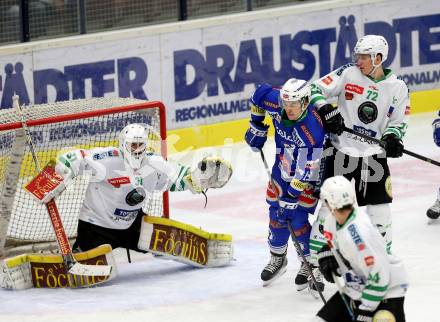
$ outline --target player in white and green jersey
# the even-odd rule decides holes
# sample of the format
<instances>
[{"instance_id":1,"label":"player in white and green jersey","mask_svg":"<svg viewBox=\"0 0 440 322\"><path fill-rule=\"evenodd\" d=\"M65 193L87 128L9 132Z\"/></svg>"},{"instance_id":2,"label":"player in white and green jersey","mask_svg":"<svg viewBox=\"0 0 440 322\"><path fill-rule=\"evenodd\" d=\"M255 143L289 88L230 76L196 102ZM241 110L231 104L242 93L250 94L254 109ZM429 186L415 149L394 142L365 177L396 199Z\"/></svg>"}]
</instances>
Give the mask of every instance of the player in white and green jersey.
<instances>
[{"instance_id":1,"label":"player in white and green jersey","mask_svg":"<svg viewBox=\"0 0 440 322\"><path fill-rule=\"evenodd\" d=\"M371 219L356 206L355 192L351 182L342 176L335 176L326 180L321 188L321 198L332 214L325 218L324 233L327 243L318 253L320 269L327 281L334 283L336 279L342 279L344 283L338 292L334 294L317 314L319 321L336 322L363 321L367 322L378 321L394 321L405 322L404 299L407 288L407 277L405 268L401 260L393 255L387 253L384 240L370 220ZM383 320L379 316L389 318Z\"/></svg>"},{"instance_id":2,"label":"player in white and green jersey","mask_svg":"<svg viewBox=\"0 0 440 322\"><path fill-rule=\"evenodd\" d=\"M407 118L410 111L409 94L406 84L389 69L382 67L388 56L388 45L384 37L376 35L368 35L359 39L354 49L354 63L343 66L314 82L312 89L312 103L316 105L324 124L324 128L329 132L330 140L323 155L326 156L322 180L338 174L355 181L357 199L360 206L367 206L366 211L385 239L389 250L391 246L391 214L389 205L392 201L390 172L387 162L388 157L400 157L403 152L402 140L407 127ZM312 230L310 247L312 256L323 243L322 234ZM343 130L347 128L382 141L381 146L369 143L365 139ZM317 218L322 221L328 214L328 209L323 205ZM333 107L327 100L337 97L337 108Z\"/></svg>"}]
</instances>

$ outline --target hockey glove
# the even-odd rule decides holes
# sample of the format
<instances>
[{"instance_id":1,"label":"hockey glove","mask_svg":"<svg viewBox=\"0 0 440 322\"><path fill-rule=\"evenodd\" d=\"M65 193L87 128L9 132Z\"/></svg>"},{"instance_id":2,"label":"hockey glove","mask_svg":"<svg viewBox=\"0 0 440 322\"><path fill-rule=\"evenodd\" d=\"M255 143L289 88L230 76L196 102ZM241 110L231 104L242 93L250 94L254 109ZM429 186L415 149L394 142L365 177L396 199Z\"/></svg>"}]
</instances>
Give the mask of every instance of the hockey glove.
<instances>
[{"instance_id":1,"label":"hockey glove","mask_svg":"<svg viewBox=\"0 0 440 322\"><path fill-rule=\"evenodd\" d=\"M279 200L279 206L277 214L277 218L278 220L281 224L285 224L290 221L292 221L293 218L295 214L298 204L297 205L298 198L286 197L281 197Z\"/></svg>"},{"instance_id":2,"label":"hockey glove","mask_svg":"<svg viewBox=\"0 0 440 322\"><path fill-rule=\"evenodd\" d=\"M245 135L245 140L250 147L254 150L261 150L263 147L267 139L267 137L269 126L263 123L259 122L250 121L250 126Z\"/></svg>"},{"instance_id":3,"label":"hockey glove","mask_svg":"<svg viewBox=\"0 0 440 322\"><path fill-rule=\"evenodd\" d=\"M398 137L394 134L388 133L390 134L385 134L381 139L381 147L385 150L387 157L396 158L400 157L403 155L403 151L404 147L401 139L397 138Z\"/></svg>"},{"instance_id":4,"label":"hockey glove","mask_svg":"<svg viewBox=\"0 0 440 322\"><path fill-rule=\"evenodd\" d=\"M370 322L372 322L373 321L374 311L368 311L357 308L354 310L355 320L355 321Z\"/></svg>"},{"instance_id":5,"label":"hockey glove","mask_svg":"<svg viewBox=\"0 0 440 322\"><path fill-rule=\"evenodd\" d=\"M343 117L341 115L338 109L334 107L330 104L325 104L318 109L318 112L323 123L324 128L327 132L332 133L339 135L343 133L344 126L345 126Z\"/></svg>"},{"instance_id":6,"label":"hockey glove","mask_svg":"<svg viewBox=\"0 0 440 322\"><path fill-rule=\"evenodd\" d=\"M433 135L434 141L436 144L436 145L440 147L440 118L438 118L434 120L432 124L433 128ZM440 115L440 112L439 113Z\"/></svg>"},{"instance_id":7,"label":"hockey glove","mask_svg":"<svg viewBox=\"0 0 440 322\"><path fill-rule=\"evenodd\" d=\"M324 277L327 281L331 283L335 283L334 279L333 278L333 273L337 274L339 277L340 275L337 271L339 267L339 266L328 245L324 245L318 253L317 256L318 258L319 268Z\"/></svg>"},{"instance_id":8,"label":"hockey glove","mask_svg":"<svg viewBox=\"0 0 440 322\"><path fill-rule=\"evenodd\" d=\"M219 157L211 156L209 157L205 157L200 161L198 163L197 167L188 174L183 178L185 185L191 192L196 193L200 193L205 190L211 188L222 188L230 179L232 175L233 169L229 162Z\"/></svg>"}]
</instances>

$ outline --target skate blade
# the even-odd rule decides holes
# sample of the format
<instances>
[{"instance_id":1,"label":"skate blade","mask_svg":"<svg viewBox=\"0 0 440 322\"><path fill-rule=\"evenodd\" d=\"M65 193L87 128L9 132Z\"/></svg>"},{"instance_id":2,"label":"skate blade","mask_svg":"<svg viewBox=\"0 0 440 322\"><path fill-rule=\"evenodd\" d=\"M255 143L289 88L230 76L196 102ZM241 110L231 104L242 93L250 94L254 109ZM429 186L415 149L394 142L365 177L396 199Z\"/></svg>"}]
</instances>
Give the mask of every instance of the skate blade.
<instances>
[{"instance_id":1,"label":"skate blade","mask_svg":"<svg viewBox=\"0 0 440 322\"><path fill-rule=\"evenodd\" d=\"M296 284L297 290L299 292L303 291L304 290L309 287L308 284L309 283L304 283L306 284L302 284L300 285Z\"/></svg>"},{"instance_id":2,"label":"skate blade","mask_svg":"<svg viewBox=\"0 0 440 322\"><path fill-rule=\"evenodd\" d=\"M316 299L320 299L320 296L319 291L313 288L312 289L312 284L313 285L311 281L309 281L305 286L303 289L304 290L308 290L306 291ZM324 288L320 291L323 292L324 292Z\"/></svg>"},{"instance_id":3,"label":"skate blade","mask_svg":"<svg viewBox=\"0 0 440 322\"><path fill-rule=\"evenodd\" d=\"M318 299L320 298L319 292L315 290L310 288L311 287L307 287L307 288L309 292L312 296L313 298Z\"/></svg>"},{"instance_id":4,"label":"skate blade","mask_svg":"<svg viewBox=\"0 0 440 322\"><path fill-rule=\"evenodd\" d=\"M283 267L276 275L275 274L273 278L267 281L263 281L263 287L265 287L271 284L285 273L287 269L287 267Z\"/></svg>"},{"instance_id":5,"label":"skate blade","mask_svg":"<svg viewBox=\"0 0 440 322\"><path fill-rule=\"evenodd\" d=\"M304 284L306 285L301 285L301 289L300 286L297 286L297 291L303 293L309 293L313 298L318 299L320 298L319 293L319 292L311 288L310 287L308 284Z\"/></svg>"}]
</instances>

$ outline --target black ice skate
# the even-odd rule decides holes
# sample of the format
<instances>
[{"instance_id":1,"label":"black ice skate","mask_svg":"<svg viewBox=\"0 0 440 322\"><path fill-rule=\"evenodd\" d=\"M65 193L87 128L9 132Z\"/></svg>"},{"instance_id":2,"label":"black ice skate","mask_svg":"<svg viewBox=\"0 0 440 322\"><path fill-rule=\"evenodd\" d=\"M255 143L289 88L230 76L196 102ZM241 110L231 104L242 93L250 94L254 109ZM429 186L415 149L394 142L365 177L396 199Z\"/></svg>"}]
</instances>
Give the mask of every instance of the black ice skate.
<instances>
[{"instance_id":1,"label":"black ice skate","mask_svg":"<svg viewBox=\"0 0 440 322\"><path fill-rule=\"evenodd\" d=\"M295 278L295 284L297 288L298 291L300 291L308 287L308 282L309 272L307 268L307 263L303 262L301 262L301 265L299 270Z\"/></svg>"},{"instance_id":2,"label":"black ice skate","mask_svg":"<svg viewBox=\"0 0 440 322\"><path fill-rule=\"evenodd\" d=\"M440 216L440 200L437 199L434 205L430 207L427 211L427 216L431 219L438 219Z\"/></svg>"},{"instance_id":3,"label":"black ice skate","mask_svg":"<svg viewBox=\"0 0 440 322\"><path fill-rule=\"evenodd\" d=\"M322 275L318 267L312 266L313 275L314 275L316 283L316 286L311 277L309 274L308 279L308 285L310 292L315 298L319 298L319 292L323 292L324 290L324 286L325 286Z\"/></svg>"},{"instance_id":4,"label":"black ice skate","mask_svg":"<svg viewBox=\"0 0 440 322\"><path fill-rule=\"evenodd\" d=\"M287 260L286 254L280 255L281 254L276 254L271 252L271 256L270 261L263 270L261 274L261 278L263 281L263 286L269 285L271 283L282 275L286 272Z\"/></svg>"}]
</instances>

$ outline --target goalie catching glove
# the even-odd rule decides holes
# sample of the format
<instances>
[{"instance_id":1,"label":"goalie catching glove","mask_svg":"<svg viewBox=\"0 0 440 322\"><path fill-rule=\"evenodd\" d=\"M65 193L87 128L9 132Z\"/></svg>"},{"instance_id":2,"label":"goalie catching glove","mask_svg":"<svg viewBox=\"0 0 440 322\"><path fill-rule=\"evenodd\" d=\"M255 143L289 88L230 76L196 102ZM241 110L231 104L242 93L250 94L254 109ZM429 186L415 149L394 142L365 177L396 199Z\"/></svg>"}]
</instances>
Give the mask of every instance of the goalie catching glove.
<instances>
[{"instance_id":1,"label":"goalie catching glove","mask_svg":"<svg viewBox=\"0 0 440 322\"><path fill-rule=\"evenodd\" d=\"M198 163L197 167L184 177L184 182L187 187L194 193L200 193L210 188L222 188L229 180L233 172L232 167L227 161L219 157L205 157Z\"/></svg>"}]
</instances>

